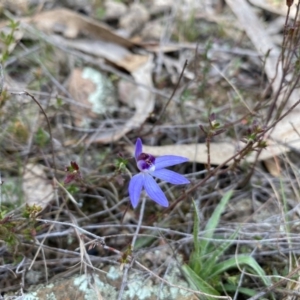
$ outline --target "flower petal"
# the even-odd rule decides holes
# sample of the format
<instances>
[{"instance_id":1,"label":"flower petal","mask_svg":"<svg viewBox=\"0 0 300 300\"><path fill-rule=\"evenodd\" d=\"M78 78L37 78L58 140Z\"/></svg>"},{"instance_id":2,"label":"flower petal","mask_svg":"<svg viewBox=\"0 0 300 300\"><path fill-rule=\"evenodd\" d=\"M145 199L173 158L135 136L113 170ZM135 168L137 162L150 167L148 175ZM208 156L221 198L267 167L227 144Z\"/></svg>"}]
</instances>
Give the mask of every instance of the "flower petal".
<instances>
[{"instance_id":1,"label":"flower petal","mask_svg":"<svg viewBox=\"0 0 300 300\"><path fill-rule=\"evenodd\" d=\"M128 189L130 198L133 208L136 208L138 204L140 196L144 183L145 179L144 174L140 173L141 174L137 174L132 177L129 184L129 188Z\"/></svg>"},{"instance_id":2,"label":"flower petal","mask_svg":"<svg viewBox=\"0 0 300 300\"><path fill-rule=\"evenodd\" d=\"M142 152L142 142L140 138L138 138L135 145L135 158L137 161L139 156Z\"/></svg>"},{"instance_id":3,"label":"flower petal","mask_svg":"<svg viewBox=\"0 0 300 300\"><path fill-rule=\"evenodd\" d=\"M174 184L187 184L191 182L183 176L173 171L166 169L160 169L152 172L149 174L151 175L167 182Z\"/></svg>"},{"instance_id":4,"label":"flower petal","mask_svg":"<svg viewBox=\"0 0 300 300\"><path fill-rule=\"evenodd\" d=\"M171 166L185 162L189 161L188 160L187 158L179 156L169 155L166 155L158 157L155 160L155 166L156 170Z\"/></svg>"},{"instance_id":5,"label":"flower petal","mask_svg":"<svg viewBox=\"0 0 300 300\"><path fill-rule=\"evenodd\" d=\"M147 193L150 198L154 201L160 205L164 207L168 207L169 205L168 201L165 195L159 186L150 174L145 174L144 181L144 186Z\"/></svg>"}]
</instances>

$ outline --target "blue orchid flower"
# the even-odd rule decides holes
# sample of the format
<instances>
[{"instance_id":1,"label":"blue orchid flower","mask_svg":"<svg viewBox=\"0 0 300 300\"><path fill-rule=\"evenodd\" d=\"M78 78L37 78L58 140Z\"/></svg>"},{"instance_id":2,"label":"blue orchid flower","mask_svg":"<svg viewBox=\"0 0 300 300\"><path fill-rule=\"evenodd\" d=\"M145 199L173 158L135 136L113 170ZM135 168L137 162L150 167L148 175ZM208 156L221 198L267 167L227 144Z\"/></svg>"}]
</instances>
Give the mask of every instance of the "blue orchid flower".
<instances>
[{"instance_id":1,"label":"blue orchid flower","mask_svg":"<svg viewBox=\"0 0 300 300\"><path fill-rule=\"evenodd\" d=\"M160 205L164 207L168 207L169 203L165 195L153 177L153 176L157 178L176 185L183 184L187 184L191 182L185 178L185 177L173 171L164 168L171 166L179 164L188 161L188 159L184 157L171 155L166 155L155 158L153 155L144 153L142 151L142 142L139 137L136 142L135 149L135 158L137 166L140 171L140 173L133 176L130 181L129 186L129 194L130 198L133 208L137 207L142 189L144 188L149 197L154 201Z\"/></svg>"}]
</instances>

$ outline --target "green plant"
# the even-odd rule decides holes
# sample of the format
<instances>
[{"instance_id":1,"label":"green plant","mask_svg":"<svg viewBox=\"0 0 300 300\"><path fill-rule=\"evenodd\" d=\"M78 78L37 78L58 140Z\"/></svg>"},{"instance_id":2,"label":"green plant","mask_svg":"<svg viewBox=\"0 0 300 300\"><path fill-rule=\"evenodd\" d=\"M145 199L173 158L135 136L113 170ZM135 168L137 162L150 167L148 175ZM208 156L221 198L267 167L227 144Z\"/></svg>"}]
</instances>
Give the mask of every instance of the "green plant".
<instances>
[{"instance_id":1,"label":"green plant","mask_svg":"<svg viewBox=\"0 0 300 300\"><path fill-rule=\"evenodd\" d=\"M22 211L22 218L9 213L5 210L0 209L0 242L4 242L7 246L9 250L13 253L14 260L17 260L20 253L22 253L22 241L32 241L34 238L37 232L41 230L41 226L36 222L36 218L42 209L40 206L33 205L31 206L26 204Z\"/></svg>"},{"instance_id":2,"label":"green plant","mask_svg":"<svg viewBox=\"0 0 300 300\"><path fill-rule=\"evenodd\" d=\"M195 208L193 234L194 250L190 257L189 264L183 265L183 270L188 280L193 287L204 293L216 296L220 295L222 291L230 292L238 290L240 292L249 296L255 295L256 291L248 288L247 289L238 287L238 280L239 275L231 276L232 277L226 276L226 271L234 269L240 270L239 269L244 266L246 270L252 270L262 281L267 286L271 284L270 280L266 276L264 271L252 256L243 254L239 254L228 259L222 260L222 256L232 243L231 241L237 236L238 231L234 232L227 242L226 239L220 246L215 248L211 241L215 230L219 222L221 214L232 195L232 191L228 191L223 197L213 213L205 227L204 234L200 240L199 237L199 230L200 220L197 208L194 203ZM214 298L205 296L203 299L216 299Z\"/></svg>"},{"instance_id":3,"label":"green plant","mask_svg":"<svg viewBox=\"0 0 300 300\"><path fill-rule=\"evenodd\" d=\"M10 22L8 26L10 29L11 30L7 33L2 31L1 33L0 31L0 39L3 44L4 44L4 48L2 51L1 57L0 60L1 63L6 62L9 57L10 52L11 52L14 47L15 43L16 45L15 35L14 35L19 26L19 22L16 22L12 20L10 20Z\"/></svg>"},{"instance_id":4,"label":"green plant","mask_svg":"<svg viewBox=\"0 0 300 300\"><path fill-rule=\"evenodd\" d=\"M35 140L38 146L41 147L41 148L46 146L49 141L49 135L44 129L40 127L35 134Z\"/></svg>"}]
</instances>

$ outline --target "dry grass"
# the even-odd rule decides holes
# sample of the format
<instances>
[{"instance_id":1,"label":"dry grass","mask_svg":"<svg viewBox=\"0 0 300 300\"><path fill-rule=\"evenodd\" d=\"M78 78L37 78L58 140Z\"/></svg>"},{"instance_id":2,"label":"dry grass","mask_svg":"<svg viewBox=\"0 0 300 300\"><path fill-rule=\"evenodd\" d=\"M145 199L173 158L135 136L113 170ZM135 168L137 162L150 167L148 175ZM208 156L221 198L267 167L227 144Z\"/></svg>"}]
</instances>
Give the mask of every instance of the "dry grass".
<instances>
[{"instance_id":1,"label":"dry grass","mask_svg":"<svg viewBox=\"0 0 300 300\"><path fill-rule=\"evenodd\" d=\"M198 41L196 33L198 24L192 17L188 23L193 31L186 39L195 39L199 44L193 49L183 48L165 57L164 66L157 55L153 77L155 86L149 88L156 98L154 111L140 127L132 130L118 141L109 144L85 143L95 132L104 133L117 125L123 126L133 114L132 108L118 100L118 110L99 115L86 128L78 126L77 119L83 117L80 106L68 92L67 78L75 67L88 65L98 69L117 87L122 79L134 81L128 74L111 66L93 62L92 56L49 42L42 33L37 41L23 38L4 62L5 83L0 100L1 144L0 148L1 193L0 228L0 288L2 296L18 292L26 292L30 286L91 270L99 272L107 265L124 265L124 277L119 289L119 300L126 286L126 279L132 268L140 269L165 285L164 276L169 257L174 258L180 266L189 261L193 248L194 202L200 217L199 239L205 237L205 226L226 191L233 190L233 194L212 237L208 239L213 251L227 241L237 232L228 250L222 254L222 260L243 253L256 260L273 284L266 288L256 275L241 266L223 274L220 278L224 284L234 279L239 287L247 288L258 295L251 297L232 291L228 296L234 299L269 299L271 291L274 299L298 299L299 251L299 150L291 148L291 152L275 157L274 164L277 176L270 174L270 166L260 161L248 163L245 159L249 153L260 153L265 145L266 137L281 119L288 116L298 103L291 107L286 107L290 92L298 88L299 74L298 65L299 23L286 20L282 56L284 63L282 84L274 92L264 72L264 59L251 48L249 40L235 29L238 34L232 35L232 24L226 25L224 19L218 24L217 37ZM171 204L167 210L144 198L138 209L132 210L128 196L128 181L137 170L131 153L126 152L125 147L134 144L137 137L141 137L146 145L163 145L205 143L209 147L214 142L247 140L244 146L227 162L217 166L207 160L204 164L192 162L172 168L192 180L188 187L176 187L164 183L160 184ZM26 197L36 189L24 191L25 174L31 164L40 166L42 173L37 176L36 190L41 183L53 186L53 197L40 209L39 205L26 205ZM68 185L63 183L67 175L65 167L76 160L82 177ZM170 36L179 42L186 34L177 28ZM208 31L216 32L216 23L210 24L203 20ZM186 58L189 62L183 78L179 80ZM279 102L283 91L287 91L283 102ZM174 27L183 21L172 20ZM21 85L26 86L27 93L22 93ZM176 65L181 67L174 72ZM33 279L33 270L37 275Z\"/></svg>"}]
</instances>

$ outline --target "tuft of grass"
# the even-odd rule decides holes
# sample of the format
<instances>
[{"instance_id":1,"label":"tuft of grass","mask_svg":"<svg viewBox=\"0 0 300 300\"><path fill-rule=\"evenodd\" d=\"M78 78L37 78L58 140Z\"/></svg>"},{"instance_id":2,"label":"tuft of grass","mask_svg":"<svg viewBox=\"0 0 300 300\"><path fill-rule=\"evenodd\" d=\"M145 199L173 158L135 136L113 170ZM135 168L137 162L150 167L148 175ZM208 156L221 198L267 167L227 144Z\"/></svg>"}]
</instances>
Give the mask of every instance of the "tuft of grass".
<instances>
[{"instance_id":1,"label":"tuft of grass","mask_svg":"<svg viewBox=\"0 0 300 300\"><path fill-rule=\"evenodd\" d=\"M192 253L188 264L183 266L183 270L188 280L193 287L201 292L215 296L219 296L223 292L229 293L233 291L238 291L248 296L252 296L256 294L255 290L247 288L240 288L237 283L239 275L236 275L229 280L228 278L223 279L226 272L234 269L238 272L243 266L248 270L252 270L261 280L265 286L271 285L271 282L261 267L254 258L248 255L240 254L234 256L228 259L222 259L222 257L231 245L238 233L237 229L226 242L226 239L219 247L215 248L211 241L214 237L214 233L219 223L221 215L224 211L225 208L233 193L230 189L222 198L206 225L203 236L199 237L200 220L198 210L194 202L194 207L195 211L194 216L193 239L194 243L194 249ZM215 297L207 297L204 299L215 299Z\"/></svg>"},{"instance_id":2,"label":"tuft of grass","mask_svg":"<svg viewBox=\"0 0 300 300\"><path fill-rule=\"evenodd\" d=\"M13 21L15 20L10 20L8 26L10 30L7 33L2 31L0 33L0 40L3 44L4 46L4 50L2 50L2 53L0 57L0 62L3 63L7 61L13 48L16 43L15 33L19 26L19 22Z\"/></svg>"}]
</instances>

